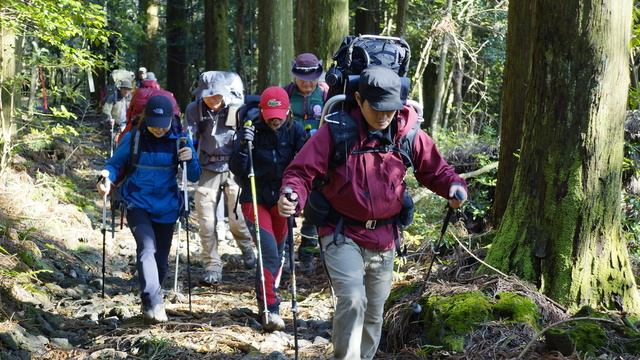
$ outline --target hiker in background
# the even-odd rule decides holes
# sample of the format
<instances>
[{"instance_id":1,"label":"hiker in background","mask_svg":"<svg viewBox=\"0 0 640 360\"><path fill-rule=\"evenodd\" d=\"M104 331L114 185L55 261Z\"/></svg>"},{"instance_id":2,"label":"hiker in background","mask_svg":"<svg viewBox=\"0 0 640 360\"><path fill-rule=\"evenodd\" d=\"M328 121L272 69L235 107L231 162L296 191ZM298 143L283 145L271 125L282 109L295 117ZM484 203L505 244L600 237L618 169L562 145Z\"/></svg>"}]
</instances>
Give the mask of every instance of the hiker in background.
<instances>
[{"instance_id":1,"label":"hiker in background","mask_svg":"<svg viewBox=\"0 0 640 360\"><path fill-rule=\"evenodd\" d=\"M157 81L157 77L156 79L154 72L147 72L147 74L146 79L142 81L139 87L140 88L148 88L161 90L162 88Z\"/></svg>"},{"instance_id":2,"label":"hiker in background","mask_svg":"<svg viewBox=\"0 0 640 360\"><path fill-rule=\"evenodd\" d=\"M255 119L243 119L244 125L236 139L234 152L232 153L230 165L231 171L242 180L242 190L240 198L241 207L252 234L255 236L255 214L253 204L254 198L258 203L259 256L263 264L264 285L258 266L255 281L258 304L262 315L266 303L267 316L263 318L263 326L266 331L283 330L284 322L279 315L280 302L277 296L276 280L280 275L284 244L287 233L287 219L279 216L277 205L283 171L304 144L304 130L301 124L294 121L289 107L289 99L285 90L280 87L273 86L265 89L260 98L260 112ZM252 192L249 174L254 173L255 187ZM249 159L249 151L252 151L253 170ZM253 145L253 150L247 148L250 141ZM245 120L252 120L252 125L246 124ZM263 284L265 289L263 294Z\"/></svg>"},{"instance_id":3,"label":"hiker in background","mask_svg":"<svg viewBox=\"0 0 640 360\"><path fill-rule=\"evenodd\" d=\"M103 116L106 122L110 127L114 127L119 133L126 125L126 112L131 102L133 85L130 79L122 79L118 85L118 91L108 93L103 106Z\"/></svg>"},{"instance_id":4,"label":"hiker in background","mask_svg":"<svg viewBox=\"0 0 640 360\"><path fill-rule=\"evenodd\" d=\"M236 204L239 188L229 170L229 161L234 145L235 127L228 124L230 93L226 86L225 76L220 72L208 71L201 74L197 88L192 94L199 99L189 104L185 111L185 121L188 131L197 142L198 157L203 168L203 173L198 183L194 197L199 224L202 249L202 256L205 272L201 281L210 285L220 283L222 278L222 263L218 248L221 240L218 236L217 225L224 224L224 215L221 219L217 210L219 202L224 202L222 195L226 196L228 213L229 228L242 254L244 264L247 269L253 268L256 263L251 236L241 212L236 210Z\"/></svg>"},{"instance_id":5,"label":"hiker in background","mask_svg":"<svg viewBox=\"0 0 640 360\"><path fill-rule=\"evenodd\" d=\"M142 87L142 83L147 77L147 69L144 67L140 67L137 74L136 79L136 88L138 88Z\"/></svg>"},{"instance_id":6,"label":"hiker in background","mask_svg":"<svg viewBox=\"0 0 640 360\"><path fill-rule=\"evenodd\" d=\"M188 181L197 182L201 173L201 168L188 134L182 131L180 121L173 113L173 105L169 98L162 96L154 96L148 100L138 126L125 134L114 154L107 162L105 168L109 173L109 181L98 183L98 190L101 195L109 192L111 186L123 168L129 175L117 185L126 207L127 223L136 241L137 267L141 296L143 319L146 324L153 324L168 321L162 298L162 284L166 277L168 269L168 258L171 246L174 226L185 200L180 192L176 178L177 168L186 162ZM136 161L132 164L132 141L138 141L139 152ZM186 146L180 148L179 139L186 136ZM136 168L128 171L127 166Z\"/></svg>"},{"instance_id":7,"label":"hiker in background","mask_svg":"<svg viewBox=\"0 0 640 360\"><path fill-rule=\"evenodd\" d=\"M327 94L328 84L318 81L324 72L321 61L314 54L308 53L299 54L292 63L291 72L294 77L294 81L283 88L289 93L290 105L293 112L294 120L303 125L307 139L318 129L322 112ZM301 240L298 250L298 259L300 263L298 267L302 273L309 275L315 273L315 266L313 262L314 254L318 245L317 227L304 217L300 230ZM289 253L288 245L285 245L285 260L283 268L283 272L290 272Z\"/></svg>"},{"instance_id":8,"label":"hiker in background","mask_svg":"<svg viewBox=\"0 0 640 360\"><path fill-rule=\"evenodd\" d=\"M334 144L330 124L325 124L310 139L285 171L282 185L293 190L290 201L284 196L280 196L278 208L282 217L298 213L309 200L313 179L330 177L319 192L313 192L313 209L324 207L327 213L317 217L325 224L318 229L326 267L337 297L333 323L332 341L335 359L373 359L379 345L383 321L384 304L390 293L395 252L401 235L398 224L402 221L402 210L413 211L404 199L406 185L403 179L408 169L399 152L370 151L384 145L395 144L412 129L419 119L412 106L404 106L401 99L401 82L399 76L388 67L374 66L366 69L361 73L355 97L357 104L349 113L359 130L353 132L355 143L344 159L333 167L330 162L338 145ZM459 208L464 200L454 199L455 192L463 192L466 198L466 184L442 158L433 141L425 132L418 127L411 155L416 180L447 200L452 208Z\"/></svg>"}]
</instances>

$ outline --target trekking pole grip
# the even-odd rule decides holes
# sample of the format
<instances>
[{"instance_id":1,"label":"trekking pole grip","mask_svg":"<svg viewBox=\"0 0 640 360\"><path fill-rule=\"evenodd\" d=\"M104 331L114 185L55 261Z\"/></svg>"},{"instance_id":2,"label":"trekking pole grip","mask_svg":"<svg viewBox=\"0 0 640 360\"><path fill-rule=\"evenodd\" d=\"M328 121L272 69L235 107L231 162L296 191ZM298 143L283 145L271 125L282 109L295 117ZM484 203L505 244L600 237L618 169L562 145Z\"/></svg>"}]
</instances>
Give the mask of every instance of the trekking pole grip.
<instances>
[{"instance_id":1,"label":"trekking pole grip","mask_svg":"<svg viewBox=\"0 0 640 360\"><path fill-rule=\"evenodd\" d=\"M454 196L456 199L461 200L466 200L466 193L460 190L456 190Z\"/></svg>"},{"instance_id":2,"label":"trekking pole grip","mask_svg":"<svg viewBox=\"0 0 640 360\"><path fill-rule=\"evenodd\" d=\"M293 191L290 187L286 186L288 187L283 187L282 190L283 195L290 201L295 201L291 199L291 198Z\"/></svg>"}]
</instances>

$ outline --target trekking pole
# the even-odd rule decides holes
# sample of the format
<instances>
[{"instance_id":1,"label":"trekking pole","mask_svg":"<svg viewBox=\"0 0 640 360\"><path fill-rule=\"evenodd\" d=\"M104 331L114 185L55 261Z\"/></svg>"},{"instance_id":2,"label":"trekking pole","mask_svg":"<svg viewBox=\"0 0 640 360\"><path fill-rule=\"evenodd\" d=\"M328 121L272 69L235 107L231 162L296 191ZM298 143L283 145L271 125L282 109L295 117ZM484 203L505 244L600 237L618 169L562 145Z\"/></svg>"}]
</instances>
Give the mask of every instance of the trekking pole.
<instances>
[{"instance_id":1,"label":"trekking pole","mask_svg":"<svg viewBox=\"0 0 640 360\"><path fill-rule=\"evenodd\" d=\"M113 156L114 148L114 124L111 124L110 135L109 147L110 149L110 157Z\"/></svg>"},{"instance_id":2,"label":"trekking pole","mask_svg":"<svg viewBox=\"0 0 640 360\"><path fill-rule=\"evenodd\" d=\"M255 238L257 245L259 267L261 284L263 296L263 308L262 310L263 324L266 324L268 320L268 315L265 278L264 273L264 267L261 246L260 236L259 219L256 187L252 153L253 147L252 141L247 141L248 156L249 162L249 172L248 176L250 181L254 218ZM248 121L243 125L248 126L252 126L252 121Z\"/></svg>"},{"instance_id":3,"label":"trekking pole","mask_svg":"<svg viewBox=\"0 0 640 360\"><path fill-rule=\"evenodd\" d=\"M447 229L448 225L453 214L455 209L451 207L447 204L448 210L443 223L440 234L439 238L436 244L433 256L427 269L428 269L424 278L424 281L421 287L419 292L419 296L421 295L427 282L430 275L431 270L437 254L437 250L441 244ZM466 199L466 194L459 190L455 192L454 197L459 200L462 200ZM417 303L413 303L412 306L413 311L418 313L422 310L420 305Z\"/></svg>"},{"instance_id":4,"label":"trekking pole","mask_svg":"<svg viewBox=\"0 0 640 360\"><path fill-rule=\"evenodd\" d=\"M290 250L289 254L291 267L292 306L291 310L293 315L294 341L295 356L295 360L299 359L298 358L298 343L297 320L297 316L298 310L297 303L295 271L295 255L293 250L294 242L293 231L295 219L294 215L288 216L288 230L287 239L289 244ZM293 190L289 187L284 187L282 191L287 199L287 200L292 201L291 197Z\"/></svg>"},{"instance_id":5,"label":"trekking pole","mask_svg":"<svg viewBox=\"0 0 640 360\"><path fill-rule=\"evenodd\" d=\"M189 312L192 313L191 280L190 256L189 241L189 230L188 221L190 213L189 208L189 201L187 183L187 161L183 161L182 184L183 189L184 207L183 212L184 216L185 228L185 232L187 244L187 276ZM187 137L180 137L180 149L187 146ZM176 266L176 278L177 276L177 264Z\"/></svg>"},{"instance_id":6,"label":"trekking pole","mask_svg":"<svg viewBox=\"0 0 640 360\"><path fill-rule=\"evenodd\" d=\"M102 227L101 231L103 236L102 249L102 288L101 295L103 299L105 296L105 285L106 263L106 230L107 232L106 223L107 212L106 208L108 192L103 193L103 220ZM109 170L102 170L101 175L101 181L108 183Z\"/></svg>"},{"instance_id":7,"label":"trekking pole","mask_svg":"<svg viewBox=\"0 0 640 360\"><path fill-rule=\"evenodd\" d=\"M180 216L178 220L178 240L176 244L175 266L174 283L174 293L178 293L178 277L179 257L180 243L182 228L182 216Z\"/></svg>"}]
</instances>

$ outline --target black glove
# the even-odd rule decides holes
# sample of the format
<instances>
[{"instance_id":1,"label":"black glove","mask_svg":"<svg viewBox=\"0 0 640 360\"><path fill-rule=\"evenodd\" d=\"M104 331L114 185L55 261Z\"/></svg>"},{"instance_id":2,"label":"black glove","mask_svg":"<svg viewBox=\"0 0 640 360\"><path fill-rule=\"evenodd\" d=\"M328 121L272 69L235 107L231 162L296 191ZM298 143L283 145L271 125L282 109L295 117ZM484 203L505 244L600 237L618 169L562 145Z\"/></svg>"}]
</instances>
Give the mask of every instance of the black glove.
<instances>
[{"instance_id":1,"label":"black glove","mask_svg":"<svg viewBox=\"0 0 640 360\"><path fill-rule=\"evenodd\" d=\"M242 129L241 138L243 142L252 142L254 139L255 133L255 129L253 126L249 125L244 125Z\"/></svg>"}]
</instances>

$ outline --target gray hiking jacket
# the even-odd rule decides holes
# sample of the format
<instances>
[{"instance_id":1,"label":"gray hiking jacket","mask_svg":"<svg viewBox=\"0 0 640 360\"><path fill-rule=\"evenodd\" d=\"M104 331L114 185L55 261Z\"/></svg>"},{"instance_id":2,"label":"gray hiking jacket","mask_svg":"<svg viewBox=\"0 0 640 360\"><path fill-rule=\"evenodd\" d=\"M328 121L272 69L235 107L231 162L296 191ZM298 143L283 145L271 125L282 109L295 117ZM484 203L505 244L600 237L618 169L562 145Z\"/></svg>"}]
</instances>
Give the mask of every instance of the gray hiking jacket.
<instances>
[{"instance_id":1,"label":"gray hiking jacket","mask_svg":"<svg viewBox=\"0 0 640 360\"><path fill-rule=\"evenodd\" d=\"M229 171L229 161L234 145L235 127L225 125L227 118L228 110L227 106L218 111L212 111L200 98L188 105L185 111L185 121L186 131L191 134L195 142L198 156L202 168L208 170L216 172L225 172Z\"/></svg>"}]
</instances>

